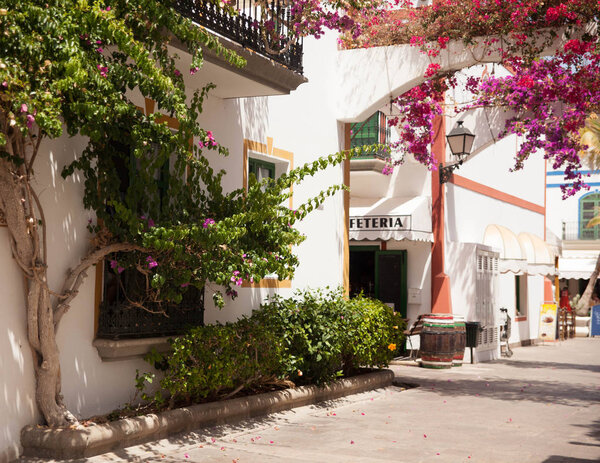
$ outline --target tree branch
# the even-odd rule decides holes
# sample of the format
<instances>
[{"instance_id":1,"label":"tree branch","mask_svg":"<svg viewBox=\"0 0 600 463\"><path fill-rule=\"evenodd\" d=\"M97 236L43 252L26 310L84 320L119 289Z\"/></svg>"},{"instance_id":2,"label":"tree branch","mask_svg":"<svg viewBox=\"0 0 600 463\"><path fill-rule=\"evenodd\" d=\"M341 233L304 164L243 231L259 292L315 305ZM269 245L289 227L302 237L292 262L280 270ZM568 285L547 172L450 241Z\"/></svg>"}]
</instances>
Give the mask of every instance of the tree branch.
<instances>
[{"instance_id":1,"label":"tree branch","mask_svg":"<svg viewBox=\"0 0 600 463\"><path fill-rule=\"evenodd\" d=\"M150 252L150 250L136 244L130 243L115 243L96 250L81 260L80 264L69 271L63 285L62 291L54 311L54 322L56 329L62 317L69 309L71 301L75 298L78 293L79 288L83 283L87 275L87 271L91 266L96 264L103 260L108 255L117 252L129 252L133 251Z\"/></svg>"}]
</instances>

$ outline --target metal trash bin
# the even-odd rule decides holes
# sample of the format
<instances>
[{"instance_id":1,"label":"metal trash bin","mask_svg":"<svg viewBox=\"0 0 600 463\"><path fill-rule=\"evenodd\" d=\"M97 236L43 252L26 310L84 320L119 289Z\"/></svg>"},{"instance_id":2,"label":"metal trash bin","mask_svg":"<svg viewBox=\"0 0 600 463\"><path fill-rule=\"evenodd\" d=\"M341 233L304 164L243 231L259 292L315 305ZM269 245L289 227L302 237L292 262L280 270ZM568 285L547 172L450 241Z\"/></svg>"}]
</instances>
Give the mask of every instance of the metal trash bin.
<instances>
[{"instance_id":1,"label":"metal trash bin","mask_svg":"<svg viewBox=\"0 0 600 463\"><path fill-rule=\"evenodd\" d=\"M466 334L466 347L470 347L471 360L471 364L475 363L474 362L473 349L474 348L478 347L479 343L479 333L483 330L480 322L465 322Z\"/></svg>"}]
</instances>

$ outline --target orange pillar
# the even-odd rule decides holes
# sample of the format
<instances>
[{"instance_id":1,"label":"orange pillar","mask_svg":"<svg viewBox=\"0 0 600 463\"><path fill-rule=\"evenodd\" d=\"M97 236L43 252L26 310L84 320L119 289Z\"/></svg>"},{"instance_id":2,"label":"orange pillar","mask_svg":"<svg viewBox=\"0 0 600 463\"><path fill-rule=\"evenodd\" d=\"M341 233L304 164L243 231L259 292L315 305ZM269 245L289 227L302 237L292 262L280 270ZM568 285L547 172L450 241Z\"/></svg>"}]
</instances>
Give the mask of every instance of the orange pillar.
<instances>
[{"instance_id":1,"label":"orange pillar","mask_svg":"<svg viewBox=\"0 0 600 463\"><path fill-rule=\"evenodd\" d=\"M434 241L432 247L432 313L452 313L450 278L444 271L445 249L445 191L444 186L439 183L439 170L432 171L432 228ZM445 141L446 125L444 116L436 116L433 123L434 136L434 140L432 144L432 152L438 163L445 163Z\"/></svg>"}]
</instances>

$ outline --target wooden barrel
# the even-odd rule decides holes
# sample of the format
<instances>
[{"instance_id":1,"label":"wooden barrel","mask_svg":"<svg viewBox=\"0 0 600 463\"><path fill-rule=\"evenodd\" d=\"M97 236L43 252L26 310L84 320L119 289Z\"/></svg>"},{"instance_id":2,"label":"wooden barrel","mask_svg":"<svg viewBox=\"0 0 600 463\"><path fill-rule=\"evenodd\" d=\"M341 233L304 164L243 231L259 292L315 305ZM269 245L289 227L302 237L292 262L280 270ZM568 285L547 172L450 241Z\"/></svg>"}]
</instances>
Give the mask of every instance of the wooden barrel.
<instances>
[{"instance_id":1,"label":"wooden barrel","mask_svg":"<svg viewBox=\"0 0 600 463\"><path fill-rule=\"evenodd\" d=\"M455 336L455 353L453 359L453 367L462 366L463 362L466 345L466 328L464 316L456 315L454 316Z\"/></svg>"},{"instance_id":2,"label":"wooden barrel","mask_svg":"<svg viewBox=\"0 0 600 463\"><path fill-rule=\"evenodd\" d=\"M425 368L443 369L452 367L454 357L456 350L456 333L452 314L428 314L423 317L423 328L420 337L421 366Z\"/></svg>"}]
</instances>

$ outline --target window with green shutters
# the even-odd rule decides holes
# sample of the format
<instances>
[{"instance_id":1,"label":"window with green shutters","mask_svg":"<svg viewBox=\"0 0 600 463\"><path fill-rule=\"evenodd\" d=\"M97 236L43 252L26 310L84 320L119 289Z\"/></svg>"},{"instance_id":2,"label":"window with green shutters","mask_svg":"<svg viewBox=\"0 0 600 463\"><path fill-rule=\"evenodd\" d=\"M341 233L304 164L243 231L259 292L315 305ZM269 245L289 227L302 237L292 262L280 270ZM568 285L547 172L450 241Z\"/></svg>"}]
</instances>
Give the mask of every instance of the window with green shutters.
<instances>
[{"instance_id":1,"label":"window with green shutters","mask_svg":"<svg viewBox=\"0 0 600 463\"><path fill-rule=\"evenodd\" d=\"M386 123L386 118L384 114L378 111L369 118L365 122L355 123L351 125L352 134L351 137L351 148L375 144L385 144L389 139L389 129Z\"/></svg>"},{"instance_id":2,"label":"window with green shutters","mask_svg":"<svg viewBox=\"0 0 600 463\"><path fill-rule=\"evenodd\" d=\"M600 193L593 193L585 196L580 199L579 216L579 239L589 239L591 240L600 239L600 228L598 225L591 228L586 228L587 223L596 215L600 214Z\"/></svg>"},{"instance_id":3,"label":"window with green shutters","mask_svg":"<svg viewBox=\"0 0 600 463\"><path fill-rule=\"evenodd\" d=\"M266 178L275 179L275 164L253 158L249 158L248 163L249 163L248 168L249 174L253 174L258 182Z\"/></svg>"}]
</instances>

